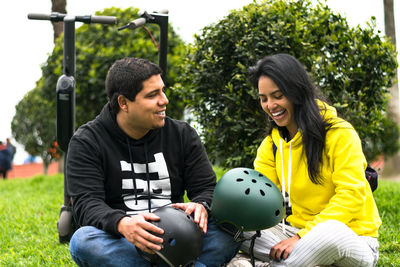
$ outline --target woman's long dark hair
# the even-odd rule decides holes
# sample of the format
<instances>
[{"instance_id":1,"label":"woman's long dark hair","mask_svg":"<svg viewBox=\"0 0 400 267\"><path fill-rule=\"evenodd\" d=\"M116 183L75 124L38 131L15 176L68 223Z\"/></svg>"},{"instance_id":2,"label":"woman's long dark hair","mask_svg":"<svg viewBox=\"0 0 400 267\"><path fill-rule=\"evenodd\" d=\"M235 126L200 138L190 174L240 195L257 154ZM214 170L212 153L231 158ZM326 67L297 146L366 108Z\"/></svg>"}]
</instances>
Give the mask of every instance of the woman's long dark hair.
<instances>
[{"instance_id":1,"label":"woman's long dark hair","mask_svg":"<svg viewBox=\"0 0 400 267\"><path fill-rule=\"evenodd\" d=\"M322 184L323 179L320 174L320 165L322 162L325 143L326 133L331 125L322 118L316 99L323 99L318 93L316 87L311 80L302 64L297 59L290 55L286 54L275 54L277 55L268 56L258 61L257 64L249 69L249 77L250 81L255 88L258 88L258 81L261 76L265 76L273 80L283 94L293 103L295 120L299 129L301 130L310 179L314 184ZM282 132L287 132L286 127L280 127L273 121L270 122L269 135L275 126Z\"/></svg>"}]
</instances>

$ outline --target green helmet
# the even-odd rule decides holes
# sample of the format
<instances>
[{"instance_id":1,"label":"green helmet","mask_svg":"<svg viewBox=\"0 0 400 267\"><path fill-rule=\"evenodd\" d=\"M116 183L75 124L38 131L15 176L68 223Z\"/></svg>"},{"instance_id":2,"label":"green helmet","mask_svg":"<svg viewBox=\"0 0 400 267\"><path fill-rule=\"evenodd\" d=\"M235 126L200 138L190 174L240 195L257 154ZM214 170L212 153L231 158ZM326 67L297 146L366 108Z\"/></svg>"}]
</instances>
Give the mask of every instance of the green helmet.
<instances>
[{"instance_id":1,"label":"green helmet","mask_svg":"<svg viewBox=\"0 0 400 267\"><path fill-rule=\"evenodd\" d=\"M240 231L255 231L269 228L278 224L285 215L284 199L276 185L265 176L257 171L247 168L234 168L225 173L221 178L215 187L211 209L211 214L219 224L228 223L233 224Z\"/></svg>"}]
</instances>

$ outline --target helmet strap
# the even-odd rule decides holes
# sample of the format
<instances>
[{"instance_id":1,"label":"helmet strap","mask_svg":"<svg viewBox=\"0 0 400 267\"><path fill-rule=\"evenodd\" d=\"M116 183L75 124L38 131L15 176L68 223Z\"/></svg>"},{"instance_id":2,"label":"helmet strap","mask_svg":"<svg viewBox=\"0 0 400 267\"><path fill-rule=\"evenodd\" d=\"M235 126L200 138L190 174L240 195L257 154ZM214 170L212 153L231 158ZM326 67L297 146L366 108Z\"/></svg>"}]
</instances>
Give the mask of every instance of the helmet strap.
<instances>
[{"instance_id":1,"label":"helmet strap","mask_svg":"<svg viewBox=\"0 0 400 267\"><path fill-rule=\"evenodd\" d=\"M247 238L243 236L243 226L242 228L238 228L235 226L229 223L222 223L218 225L221 229L233 236L235 242L242 242L247 240L251 240L249 250L250 257L251 259L251 263L253 267L255 266L254 247L256 238L261 236L261 232L260 230L256 230L255 234L250 237L247 237Z\"/></svg>"},{"instance_id":2,"label":"helmet strap","mask_svg":"<svg viewBox=\"0 0 400 267\"><path fill-rule=\"evenodd\" d=\"M255 234L251 237L251 241L249 251L250 253L251 263L253 267L255 266L255 262L254 251L255 240L256 238L261 236L261 234L260 230L257 230Z\"/></svg>"},{"instance_id":3,"label":"helmet strap","mask_svg":"<svg viewBox=\"0 0 400 267\"><path fill-rule=\"evenodd\" d=\"M240 230L236 230L238 231L235 233L234 237L233 237L236 242L240 242L242 233L244 232Z\"/></svg>"}]
</instances>

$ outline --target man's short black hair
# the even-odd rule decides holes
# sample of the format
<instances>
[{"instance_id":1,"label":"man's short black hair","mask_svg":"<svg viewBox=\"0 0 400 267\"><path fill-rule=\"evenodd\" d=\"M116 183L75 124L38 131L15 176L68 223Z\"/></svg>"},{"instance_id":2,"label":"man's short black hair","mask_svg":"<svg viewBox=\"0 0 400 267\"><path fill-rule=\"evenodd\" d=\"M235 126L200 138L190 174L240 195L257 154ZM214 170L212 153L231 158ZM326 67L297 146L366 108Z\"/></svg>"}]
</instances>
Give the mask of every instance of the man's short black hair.
<instances>
[{"instance_id":1,"label":"man's short black hair","mask_svg":"<svg viewBox=\"0 0 400 267\"><path fill-rule=\"evenodd\" d=\"M118 97L119 95L123 95L133 102L136 96L143 88L143 82L154 75L161 74L162 72L161 68L155 64L145 59L128 57L118 60L112 65L108 72L105 85L108 98L112 109L115 114L119 112Z\"/></svg>"}]
</instances>

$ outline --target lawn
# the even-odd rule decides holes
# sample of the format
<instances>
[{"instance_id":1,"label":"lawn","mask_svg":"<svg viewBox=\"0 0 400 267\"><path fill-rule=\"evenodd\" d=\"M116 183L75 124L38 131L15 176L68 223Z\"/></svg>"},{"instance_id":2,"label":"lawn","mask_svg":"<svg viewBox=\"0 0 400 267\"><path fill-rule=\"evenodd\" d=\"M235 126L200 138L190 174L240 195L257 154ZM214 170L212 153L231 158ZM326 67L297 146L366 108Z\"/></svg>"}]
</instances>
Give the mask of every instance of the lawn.
<instances>
[{"instance_id":1,"label":"lawn","mask_svg":"<svg viewBox=\"0 0 400 267\"><path fill-rule=\"evenodd\" d=\"M0 266L75 266L69 255L68 244L59 244L56 225L63 200L63 175L57 175L53 176L39 176L27 179L0 180ZM382 267L395 266L400 266L400 225L397 220L400 216L400 183L381 180L379 186L374 195L378 205L383 222L380 232L380 259L377 265ZM221 176L223 171L216 168L217 176Z\"/></svg>"}]
</instances>

